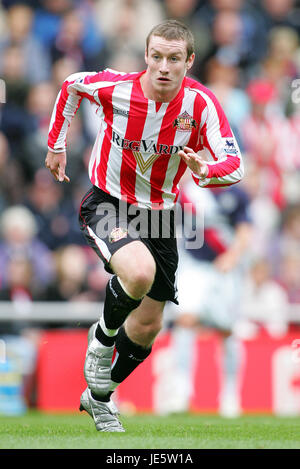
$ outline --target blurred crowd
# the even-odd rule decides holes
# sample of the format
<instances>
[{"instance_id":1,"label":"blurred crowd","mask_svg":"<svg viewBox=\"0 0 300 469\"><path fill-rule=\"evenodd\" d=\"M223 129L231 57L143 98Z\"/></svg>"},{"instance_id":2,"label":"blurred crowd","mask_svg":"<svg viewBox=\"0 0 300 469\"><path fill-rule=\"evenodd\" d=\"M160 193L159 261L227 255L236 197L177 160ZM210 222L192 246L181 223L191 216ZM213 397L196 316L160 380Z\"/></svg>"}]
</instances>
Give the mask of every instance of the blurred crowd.
<instances>
[{"instance_id":1,"label":"blurred crowd","mask_svg":"<svg viewBox=\"0 0 300 469\"><path fill-rule=\"evenodd\" d=\"M247 300L254 310L259 290L272 284L283 291L288 304L300 304L300 125L300 79L300 2L293 0L32 0L25 1L2 0L0 11L0 77L5 85L5 103L0 104L0 210L1 214L0 263L0 300L11 301L25 298L30 301L102 301L107 275L94 253L87 247L78 227L77 217L80 199L90 185L87 173L88 159L97 130L97 122L86 119L88 102L83 104L73 121L68 134L68 160L67 173L71 180L69 184L57 184L43 165L47 150L47 135L52 110L63 80L71 74L80 71L96 71L108 67L124 71L144 70L145 33L154 25L166 18L177 18L189 25L196 38L196 62L190 74L211 89L221 102L242 150L247 174L241 185L249 197L249 213L253 228L253 240L249 249L254 259L249 275L252 287L247 290ZM275 299L271 289L269 293L260 297L262 302Z\"/></svg>"}]
</instances>

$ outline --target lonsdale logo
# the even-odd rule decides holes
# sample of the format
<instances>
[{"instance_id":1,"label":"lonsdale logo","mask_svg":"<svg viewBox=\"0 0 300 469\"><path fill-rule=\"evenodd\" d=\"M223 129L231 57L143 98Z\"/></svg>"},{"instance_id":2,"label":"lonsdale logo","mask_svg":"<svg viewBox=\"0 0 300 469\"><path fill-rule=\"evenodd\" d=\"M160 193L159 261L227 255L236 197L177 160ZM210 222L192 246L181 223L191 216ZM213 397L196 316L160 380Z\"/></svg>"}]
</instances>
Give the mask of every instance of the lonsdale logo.
<instances>
[{"instance_id":1,"label":"lonsdale logo","mask_svg":"<svg viewBox=\"0 0 300 469\"><path fill-rule=\"evenodd\" d=\"M155 162L158 157L165 155L174 155L184 148L183 146L162 144L163 143L158 144L151 140L132 140L126 139L122 137L114 131L112 133L112 143L123 149L127 150L131 150L137 162L139 169L143 175L149 168ZM145 153L150 155L148 157Z\"/></svg>"}]
</instances>

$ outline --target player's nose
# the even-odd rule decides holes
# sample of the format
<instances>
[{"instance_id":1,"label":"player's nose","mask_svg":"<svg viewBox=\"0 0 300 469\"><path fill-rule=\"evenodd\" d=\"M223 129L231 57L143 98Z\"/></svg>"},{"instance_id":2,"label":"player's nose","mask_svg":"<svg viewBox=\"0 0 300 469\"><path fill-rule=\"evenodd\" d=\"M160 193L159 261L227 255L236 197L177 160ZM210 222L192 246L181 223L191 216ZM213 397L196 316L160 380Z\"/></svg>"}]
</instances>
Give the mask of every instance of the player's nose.
<instances>
[{"instance_id":1,"label":"player's nose","mask_svg":"<svg viewBox=\"0 0 300 469\"><path fill-rule=\"evenodd\" d=\"M168 73L169 71L168 63L167 58L165 58L161 61L160 68L160 72L164 74Z\"/></svg>"}]
</instances>

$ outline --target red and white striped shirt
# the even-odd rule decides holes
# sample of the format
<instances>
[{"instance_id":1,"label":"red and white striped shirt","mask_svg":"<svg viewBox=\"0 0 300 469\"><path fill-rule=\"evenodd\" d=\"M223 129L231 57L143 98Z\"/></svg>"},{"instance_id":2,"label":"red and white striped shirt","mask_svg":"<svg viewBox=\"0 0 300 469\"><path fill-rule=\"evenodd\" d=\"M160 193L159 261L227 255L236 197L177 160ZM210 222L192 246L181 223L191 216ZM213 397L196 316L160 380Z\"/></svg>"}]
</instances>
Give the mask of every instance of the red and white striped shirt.
<instances>
[{"instance_id":1,"label":"red and white striped shirt","mask_svg":"<svg viewBox=\"0 0 300 469\"><path fill-rule=\"evenodd\" d=\"M65 150L67 129L83 98L97 105L97 113L100 118L99 131L91 155L89 165L89 176L92 184L113 196L144 208L170 209L177 200L179 191L178 184L187 167L177 153L185 146L190 146L196 153L206 147L209 151L211 159L208 163L209 171L207 178L203 180L192 173L195 183L201 187L227 186L239 182L243 176L243 166L240 151L223 110L212 92L195 80L185 77L180 90L176 97L170 103L159 103L145 98L139 81L143 72L127 74L107 69L98 73L79 73L72 75L66 79L58 95L51 118L48 145L50 150L57 152Z\"/></svg>"}]
</instances>

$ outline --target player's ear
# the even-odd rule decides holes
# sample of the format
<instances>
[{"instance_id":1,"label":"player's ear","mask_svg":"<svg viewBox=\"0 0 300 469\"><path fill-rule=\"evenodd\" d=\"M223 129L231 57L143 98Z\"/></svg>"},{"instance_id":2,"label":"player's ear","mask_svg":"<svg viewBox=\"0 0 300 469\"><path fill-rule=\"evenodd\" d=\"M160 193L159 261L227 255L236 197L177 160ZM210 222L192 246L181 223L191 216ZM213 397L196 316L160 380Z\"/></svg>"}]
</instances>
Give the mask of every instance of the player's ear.
<instances>
[{"instance_id":1,"label":"player's ear","mask_svg":"<svg viewBox=\"0 0 300 469\"><path fill-rule=\"evenodd\" d=\"M195 58L195 53L192 53L188 59L187 58L186 67L187 72L193 65Z\"/></svg>"},{"instance_id":2,"label":"player's ear","mask_svg":"<svg viewBox=\"0 0 300 469\"><path fill-rule=\"evenodd\" d=\"M148 65L148 51L146 46L145 51L145 55L144 56L146 64Z\"/></svg>"}]
</instances>

